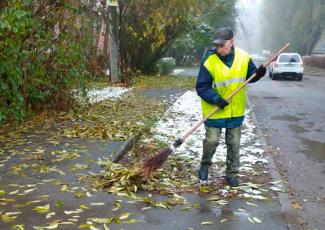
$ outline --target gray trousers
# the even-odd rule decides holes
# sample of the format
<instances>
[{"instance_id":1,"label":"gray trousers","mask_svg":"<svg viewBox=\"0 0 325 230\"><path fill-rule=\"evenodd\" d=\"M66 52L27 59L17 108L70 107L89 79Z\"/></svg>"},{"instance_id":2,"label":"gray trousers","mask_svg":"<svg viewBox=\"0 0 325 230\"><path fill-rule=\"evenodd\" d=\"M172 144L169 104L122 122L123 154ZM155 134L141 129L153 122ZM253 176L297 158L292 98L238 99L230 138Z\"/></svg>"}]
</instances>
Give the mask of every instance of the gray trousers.
<instances>
[{"instance_id":1,"label":"gray trousers","mask_svg":"<svg viewBox=\"0 0 325 230\"><path fill-rule=\"evenodd\" d=\"M227 148L226 171L226 177L234 177L238 175L239 169L239 152L241 132L241 126L234 128L226 128L225 139L226 144ZM203 142L203 153L201 163L202 166L211 166L212 162L212 158L214 154L219 143L220 136L223 129L219 128L209 127L205 126L206 131L205 138Z\"/></svg>"}]
</instances>

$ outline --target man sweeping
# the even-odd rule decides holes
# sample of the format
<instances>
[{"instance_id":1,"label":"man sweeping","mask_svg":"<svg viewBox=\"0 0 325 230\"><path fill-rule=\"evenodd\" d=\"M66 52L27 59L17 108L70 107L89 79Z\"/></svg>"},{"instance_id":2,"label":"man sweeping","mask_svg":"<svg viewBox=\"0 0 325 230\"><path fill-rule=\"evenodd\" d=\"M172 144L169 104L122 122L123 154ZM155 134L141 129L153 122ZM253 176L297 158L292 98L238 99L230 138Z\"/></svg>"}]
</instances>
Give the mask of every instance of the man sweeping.
<instances>
[{"instance_id":1,"label":"man sweeping","mask_svg":"<svg viewBox=\"0 0 325 230\"><path fill-rule=\"evenodd\" d=\"M256 82L265 75L266 71L265 67L261 66L257 68L248 54L244 51L234 46L233 31L229 28L221 28L217 30L216 35L213 41L215 47L208 52L201 64L196 85L196 91L201 98L201 102L203 115L205 118L217 105L220 109L216 112L204 123L206 131L205 138L203 142L203 153L200 168L198 174L201 184L206 184L208 179L208 170L212 163L212 158L218 145L222 129L225 129L225 140L227 148L226 171L226 180L230 186L235 187L239 185L238 172L239 174L239 151L240 145L241 129L244 118L246 102L246 88L241 89L228 103L225 99L247 79L256 72L256 76L250 83Z\"/></svg>"}]
</instances>

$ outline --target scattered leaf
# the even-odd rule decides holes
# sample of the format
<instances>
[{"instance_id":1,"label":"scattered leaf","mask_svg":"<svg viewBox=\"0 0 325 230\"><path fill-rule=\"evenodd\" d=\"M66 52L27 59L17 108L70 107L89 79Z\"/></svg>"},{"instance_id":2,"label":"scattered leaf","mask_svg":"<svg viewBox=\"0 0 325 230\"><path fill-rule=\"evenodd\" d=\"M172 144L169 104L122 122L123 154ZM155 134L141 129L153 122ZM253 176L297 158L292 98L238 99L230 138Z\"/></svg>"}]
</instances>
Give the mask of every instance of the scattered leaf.
<instances>
[{"instance_id":1,"label":"scattered leaf","mask_svg":"<svg viewBox=\"0 0 325 230\"><path fill-rule=\"evenodd\" d=\"M115 211L119 210L121 206L121 202L118 200L117 200L114 202L115 206L112 210Z\"/></svg>"},{"instance_id":2,"label":"scattered leaf","mask_svg":"<svg viewBox=\"0 0 325 230\"><path fill-rule=\"evenodd\" d=\"M8 194L12 195L17 194L19 192L19 188L18 190L13 191Z\"/></svg>"},{"instance_id":3,"label":"scattered leaf","mask_svg":"<svg viewBox=\"0 0 325 230\"><path fill-rule=\"evenodd\" d=\"M62 208L64 204L65 203L61 200L59 200L55 202L55 207L58 208Z\"/></svg>"},{"instance_id":4,"label":"scattered leaf","mask_svg":"<svg viewBox=\"0 0 325 230\"><path fill-rule=\"evenodd\" d=\"M90 218L91 221L99 224L110 224L117 218L113 217L109 217L111 218Z\"/></svg>"},{"instance_id":5,"label":"scattered leaf","mask_svg":"<svg viewBox=\"0 0 325 230\"><path fill-rule=\"evenodd\" d=\"M75 195L76 198L84 198L86 195L82 192L76 192Z\"/></svg>"},{"instance_id":6,"label":"scattered leaf","mask_svg":"<svg viewBox=\"0 0 325 230\"><path fill-rule=\"evenodd\" d=\"M75 214L83 212L85 210L79 209L75 209L77 210L64 211L64 213L68 215L73 214Z\"/></svg>"},{"instance_id":7,"label":"scattered leaf","mask_svg":"<svg viewBox=\"0 0 325 230\"><path fill-rule=\"evenodd\" d=\"M302 210L303 209L297 201L293 201L292 203L292 207L296 209L301 209Z\"/></svg>"},{"instance_id":8,"label":"scattered leaf","mask_svg":"<svg viewBox=\"0 0 325 230\"><path fill-rule=\"evenodd\" d=\"M92 206L102 206L106 204L102 202L101 202L94 202L89 204Z\"/></svg>"},{"instance_id":9,"label":"scattered leaf","mask_svg":"<svg viewBox=\"0 0 325 230\"><path fill-rule=\"evenodd\" d=\"M252 217L253 220L257 223L262 223L262 222L259 218L255 217Z\"/></svg>"},{"instance_id":10,"label":"scattered leaf","mask_svg":"<svg viewBox=\"0 0 325 230\"><path fill-rule=\"evenodd\" d=\"M83 229L91 229L91 227L96 227L94 225L90 224L82 224L78 226L80 227L78 228Z\"/></svg>"},{"instance_id":11,"label":"scattered leaf","mask_svg":"<svg viewBox=\"0 0 325 230\"><path fill-rule=\"evenodd\" d=\"M248 218L249 222L254 223L255 223L254 220L249 217Z\"/></svg>"},{"instance_id":12,"label":"scattered leaf","mask_svg":"<svg viewBox=\"0 0 325 230\"><path fill-rule=\"evenodd\" d=\"M246 204L257 207L259 205L253 204L255 203L246 202Z\"/></svg>"},{"instance_id":13,"label":"scattered leaf","mask_svg":"<svg viewBox=\"0 0 325 230\"><path fill-rule=\"evenodd\" d=\"M87 205L82 205L84 204L80 205L80 208L85 210L90 209Z\"/></svg>"},{"instance_id":14,"label":"scattered leaf","mask_svg":"<svg viewBox=\"0 0 325 230\"><path fill-rule=\"evenodd\" d=\"M127 220L126 220L120 223L126 224L135 223L138 222L136 221L138 220L132 218Z\"/></svg>"},{"instance_id":15,"label":"scattered leaf","mask_svg":"<svg viewBox=\"0 0 325 230\"><path fill-rule=\"evenodd\" d=\"M45 213L49 212L50 206L50 204L46 204L48 205L40 206L36 206L33 210L37 211L39 213Z\"/></svg>"},{"instance_id":16,"label":"scattered leaf","mask_svg":"<svg viewBox=\"0 0 325 230\"><path fill-rule=\"evenodd\" d=\"M128 218L132 213L124 212L126 213L121 213L119 217L119 219L123 220L124 219Z\"/></svg>"},{"instance_id":17,"label":"scattered leaf","mask_svg":"<svg viewBox=\"0 0 325 230\"><path fill-rule=\"evenodd\" d=\"M1 219L3 222L11 222L15 220L18 216L19 215L8 213L10 212L4 213L2 214L0 211Z\"/></svg>"},{"instance_id":18,"label":"scattered leaf","mask_svg":"<svg viewBox=\"0 0 325 230\"><path fill-rule=\"evenodd\" d=\"M220 200L220 197L216 196L212 197L211 197L206 200L210 201L216 201Z\"/></svg>"},{"instance_id":19,"label":"scattered leaf","mask_svg":"<svg viewBox=\"0 0 325 230\"><path fill-rule=\"evenodd\" d=\"M15 225L10 228L13 230L25 230L25 229L24 225Z\"/></svg>"},{"instance_id":20,"label":"scattered leaf","mask_svg":"<svg viewBox=\"0 0 325 230\"><path fill-rule=\"evenodd\" d=\"M55 212L51 212L46 215L46 219L48 219L55 215Z\"/></svg>"},{"instance_id":21,"label":"scattered leaf","mask_svg":"<svg viewBox=\"0 0 325 230\"><path fill-rule=\"evenodd\" d=\"M200 223L202 224L200 225L210 225L215 224L213 222L205 221Z\"/></svg>"}]
</instances>

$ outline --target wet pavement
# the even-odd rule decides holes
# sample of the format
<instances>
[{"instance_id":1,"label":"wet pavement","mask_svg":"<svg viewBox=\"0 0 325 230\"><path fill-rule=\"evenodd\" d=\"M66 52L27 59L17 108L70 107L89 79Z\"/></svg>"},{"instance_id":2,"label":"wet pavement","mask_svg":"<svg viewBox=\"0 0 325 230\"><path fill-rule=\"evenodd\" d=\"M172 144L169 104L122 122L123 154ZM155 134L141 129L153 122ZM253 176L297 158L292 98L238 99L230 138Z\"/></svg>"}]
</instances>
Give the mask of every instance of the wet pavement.
<instances>
[{"instance_id":1,"label":"wet pavement","mask_svg":"<svg viewBox=\"0 0 325 230\"><path fill-rule=\"evenodd\" d=\"M325 157L325 106L324 102L325 98L324 88L325 82L325 70L314 69L307 67L307 70L301 82L290 80L273 81L267 77L249 87L248 93L254 106L257 118L262 128L267 141L275 150L274 154L277 165L288 182L291 189L292 197L292 201L297 200L302 208L300 215L307 221L306 229L324 229L325 223L325 179L324 181L325 167L324 163Z\"/></svg>"},{"instance_id":2,"label":"wet pavement","mask_svg":"<svg viewBox=\"0 0 325 230\"><path fill-rule=\"evenodd\" d=\"M2 144L4 150L0 156L0 168L1 172L0 185L0 210L1 214L0 229L10 229L16 225L16 229L32 229L36 226L44 227L44 229L77 229L82 228L103 229L107 226L111 229L287 229L288 227L277 193L272 193L272 198L265 201L248 198L235 199L227 198L227 203L221 205L210 201L208 195L182 194L186 200L185 204L177 206L171 210L160 207L152 207L148 204L137 202L128 198L93 189L85 178L101 171L97 163L98 158L109 158L124 143L97 139L61 138L52 135L51 129L39 129L22 136L17 136L12 139L12 143ZM148 96L158 97L172 104L184 91L177 89L150 89L152 90L139 92ZM141 192L139 196L151 196L156 199L165 199L165 196L157 196ZM108 224L108 218L115 218L112 224ZM121 207L117 209L116 202L120 203ZM273 181L280 178L272 178ZM17 228L21 225L25 228Z\"/></svg>"}]
</instances>

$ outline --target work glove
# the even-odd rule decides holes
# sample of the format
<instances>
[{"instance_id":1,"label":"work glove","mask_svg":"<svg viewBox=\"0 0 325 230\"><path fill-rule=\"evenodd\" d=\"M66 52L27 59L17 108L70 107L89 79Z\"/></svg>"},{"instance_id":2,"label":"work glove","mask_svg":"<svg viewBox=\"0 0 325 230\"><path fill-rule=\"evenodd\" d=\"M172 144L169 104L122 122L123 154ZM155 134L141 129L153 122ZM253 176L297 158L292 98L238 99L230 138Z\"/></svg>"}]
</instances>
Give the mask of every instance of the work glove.
<instances>
[{"instance_id":1,"label":"work glove","mask_svg":"<svg viewBox=\"0 0 325 230\"><path fill-rule=\"evenodd\" d=\"M262 65L261 65L257 68L256 73L256 78L260 79L260 78L264 76L266 72L266 68Z\"/></svg>"},{"instance_id":2,"label":"work glove","mask_svg":"<svg viewBox=\"0 0 325 230\"><path fill-rule=\"evenodd\" d=\"M226 100L221 97L219 97L216 102L217 106L222 109L224 109L225 106L229 105L229 104Z\"/></svg>"}]
</instances>

